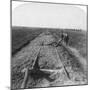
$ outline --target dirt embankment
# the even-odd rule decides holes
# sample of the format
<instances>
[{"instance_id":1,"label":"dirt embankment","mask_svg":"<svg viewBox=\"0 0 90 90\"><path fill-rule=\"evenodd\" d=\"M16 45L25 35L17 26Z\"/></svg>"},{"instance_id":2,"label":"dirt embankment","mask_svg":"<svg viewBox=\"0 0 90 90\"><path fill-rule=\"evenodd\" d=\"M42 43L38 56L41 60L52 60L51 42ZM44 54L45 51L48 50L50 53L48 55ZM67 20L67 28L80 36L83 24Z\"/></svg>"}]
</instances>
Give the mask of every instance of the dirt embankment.
<instances>
[{"instance_id":1,"label":"dirt embankment","mask_svg":"<svg viewBox=\"0 0 90 90\"><path fill-rule=\"evenodd\" d=\"M53 73L49 73L49 75L46 73L45 72L43 73L30 74L28 78L27 84L25 88L45 87L55 86L70 85L74 85L87 84L87 77L85 73L87 73L86 68L87 64L86 60L82 57L80 55L76 49L66 46L63 44L57 47L51 45L49 44L56 41L54 37L50 34L49 33L47 34L41 33L37 38L32 41L31 42L28 46L24 48L19 52L12 58L12 88L20 88L20 87L22 83L24 78L24 74L22 73L21 72L22 69L26 67L27 69L27 67L31 68L33 63L34 62L36 57L39 51L40 53L39 59L38 63L40 67L40 69L51 70L53 71Z\"/></svg>"}]
</instances>

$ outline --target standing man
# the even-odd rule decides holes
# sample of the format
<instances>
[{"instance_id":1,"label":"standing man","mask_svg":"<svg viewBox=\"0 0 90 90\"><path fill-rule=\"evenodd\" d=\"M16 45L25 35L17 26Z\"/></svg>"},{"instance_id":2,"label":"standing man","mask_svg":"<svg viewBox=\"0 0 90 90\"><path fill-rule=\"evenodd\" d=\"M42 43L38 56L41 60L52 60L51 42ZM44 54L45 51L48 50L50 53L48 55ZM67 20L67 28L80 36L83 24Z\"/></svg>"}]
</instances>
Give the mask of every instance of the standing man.
<instances>
[{"instance_id":1,"label":"standing man","mask_svg":"<svg viewBox=\"0 0 90 90\"><path fill-rule=\"evenodd\" d=\"M61 36L62 41L67 45L68 45L69 39L69 37L67 33L62 33Z\"/></svg>"}]
</instances>

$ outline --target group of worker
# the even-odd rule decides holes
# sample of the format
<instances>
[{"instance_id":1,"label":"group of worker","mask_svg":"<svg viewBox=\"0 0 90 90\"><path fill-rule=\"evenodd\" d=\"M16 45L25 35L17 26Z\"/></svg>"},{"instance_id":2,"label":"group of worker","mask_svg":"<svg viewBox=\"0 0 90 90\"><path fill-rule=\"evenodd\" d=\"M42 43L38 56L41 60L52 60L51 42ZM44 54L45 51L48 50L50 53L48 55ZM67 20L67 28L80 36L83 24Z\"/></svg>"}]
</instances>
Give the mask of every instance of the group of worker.
<instances>
[{"instance_id":1,"label":"group of worker","mask_svg":"<svg viewBox=\"0 0 90 90\"><path fill-rule=\"evenodd\" d=\"M68 45L69 43L69 35L66 33L61 33L60 38L56 43L55 46L57 47L61 45L62 44Z\"/></svg>"},{"instance_id":2,"label":"group of worker","mask_svg":"<svg viewBox=\"0 0 90 90\"><path fill-rule=\"evenodd\" d=\"M69 35L66 33L62 33L61 36L62 41L67 45L68 45L69 41Z\"/></svg>"}]
</instances>

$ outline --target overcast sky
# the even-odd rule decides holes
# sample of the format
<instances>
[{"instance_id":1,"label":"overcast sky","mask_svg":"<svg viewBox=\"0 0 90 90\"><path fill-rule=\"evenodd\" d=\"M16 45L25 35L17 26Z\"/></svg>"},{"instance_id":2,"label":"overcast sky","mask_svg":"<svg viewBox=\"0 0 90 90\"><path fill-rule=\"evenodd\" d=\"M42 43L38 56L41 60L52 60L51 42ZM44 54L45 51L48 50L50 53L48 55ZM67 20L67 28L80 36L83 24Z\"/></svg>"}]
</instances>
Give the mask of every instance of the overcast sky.
<instances>
[{"instance_id":1,"label":"overcast sky","mask_svg":"<svg viewBox=\"0 0 90 90\"><path fill-rule=\"evenodd\" d=\"M21 26L36 27L43 27L58 28L69 28L82 29L86 30L86 25L87 27L86 22L87 10L86 6L71 5L55 4L40 3L26 2L21 2L13 1L12 4L12 25L15 26Z\"/></svg>"}]
</instances>

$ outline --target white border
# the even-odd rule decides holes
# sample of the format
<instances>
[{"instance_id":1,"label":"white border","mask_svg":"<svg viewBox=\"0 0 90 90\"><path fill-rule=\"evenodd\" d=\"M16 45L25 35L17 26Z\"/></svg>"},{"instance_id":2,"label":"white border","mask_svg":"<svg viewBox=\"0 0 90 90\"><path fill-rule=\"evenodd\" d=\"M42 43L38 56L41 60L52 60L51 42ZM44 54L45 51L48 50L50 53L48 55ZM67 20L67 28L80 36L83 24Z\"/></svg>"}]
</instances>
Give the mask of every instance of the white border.
<instances>
[{"instance_id":1,"label":"white border","mask_svg":"<svg viewBox=\"0 0 90 90\"><path fill-rule=\"evenodd\" d=\"M11 90L7 87L10 87L10 0L0 0L0 90ZM81 4L85 4L90 5L90 0L36 0L34 1L49 2L53 2L62 3L66 3ZM47 90L45 89L50 90L56 90L54 89L60 90L58 89L64 90L90 90L90 89L89 89L90 85L86 85L84 86L73 86L65 87L61 87L55 88L57 87L53 88L41 88L41 90ZM90 28L89 23L88 21L88 34L90 34L90 30L89 30ZM88 16L90 16L90 10L88 10L89 12L88 11ZM88 84L90 84L90 77L88 80ZM88 64L90 64L89 61L90 57L88 57ZM90 76L90 70L88 70L89 75L87 76ZM89 51L90 47L88 47L88 53L90 53ZM89 41L88 41L88 46L90 46L89 42L90 43ZM90 35L88 35L88 38L90 38ZM90 65L88 65L88 68L90 68ZM88 18L89 20L90 22L90 18ZM90 9L90 7L87 8ZM27 0L29 1L31 0L29 0ZM88 56L90 56L89 54ZM31 88L30 90L32 90ZM39 90L38 88L37 90ZM33 1L35 0L32 0Z\"/></svg>"}]
</instances>

